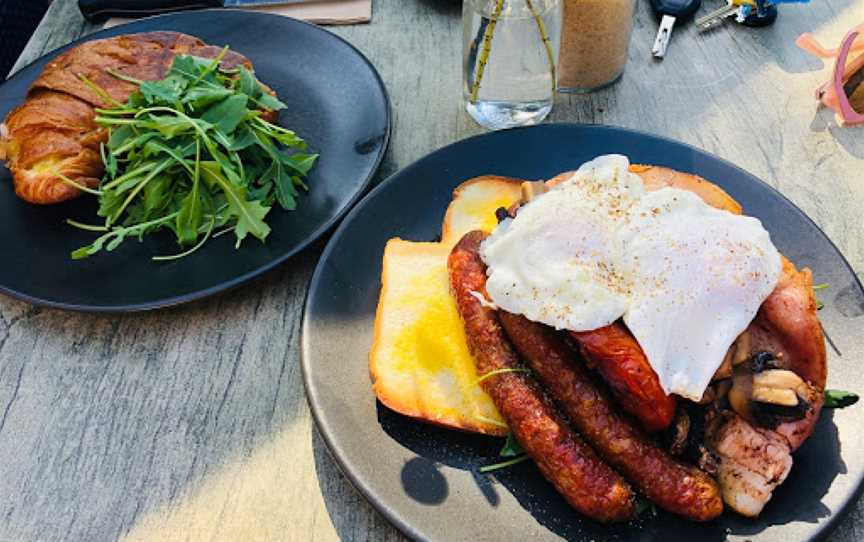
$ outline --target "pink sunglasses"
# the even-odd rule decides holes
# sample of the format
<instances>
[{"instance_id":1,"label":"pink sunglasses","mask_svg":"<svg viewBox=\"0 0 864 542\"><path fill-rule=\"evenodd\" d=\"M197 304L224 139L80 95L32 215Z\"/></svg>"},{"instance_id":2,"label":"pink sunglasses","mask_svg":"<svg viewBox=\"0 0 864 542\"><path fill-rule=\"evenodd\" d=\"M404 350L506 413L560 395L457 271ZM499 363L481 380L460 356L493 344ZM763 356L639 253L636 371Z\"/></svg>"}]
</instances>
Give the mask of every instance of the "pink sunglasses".
<instances>
[{"instance_id":1,"label":"pink sunglasses","mask_svg":"<svg viewBox=\"0 0 864 542\"><path fill-rule=\"evenodd\" d=\"M864 23L852 29L845 37L838 49L830 50L823 48L809 32L797 37L796 46L822 59L836 59L832 79L819 87L816 92L816 98L836 112L838 123L843 126L864 123L864 73L864 28Z\"/></svg>"}]
</instances>

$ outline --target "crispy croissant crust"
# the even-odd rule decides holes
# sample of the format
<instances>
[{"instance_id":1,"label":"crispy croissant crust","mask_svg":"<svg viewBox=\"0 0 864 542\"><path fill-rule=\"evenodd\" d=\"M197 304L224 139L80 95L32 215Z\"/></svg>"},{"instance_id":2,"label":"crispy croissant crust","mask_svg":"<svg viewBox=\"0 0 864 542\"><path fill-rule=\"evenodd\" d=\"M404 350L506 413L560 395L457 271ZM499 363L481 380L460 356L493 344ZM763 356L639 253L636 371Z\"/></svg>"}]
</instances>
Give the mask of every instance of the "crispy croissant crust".
<instances>
[{"instance_id":1,"label":"crispy croissant crust","mask_svg":"<svg viewBox=\"0 0 864 542\"><path fill-rule=\"evenodd\" d=\"M13 177L16 195L29 202L39 204L57 203L80 195L82 191L60 178L89 187L97 186L104 170L99 153L100 143L107 141L107 132L95 124L95 108L111 105L84 82L86 78L105 90L112 99L123 104L138 87L111 75L110 70L141 80L156 80L164 78L176 54L188 54L205 58L215 58L223 49L203 43L196 37L174 32L150 32L87 42L70 50L51 61L29 89L26 101L9 114L0 129L0 160L6 160ZM249 59L229 50L222 61L222 67L228 69L242 65L251 69Z\"/></svg>"}]
</instances>

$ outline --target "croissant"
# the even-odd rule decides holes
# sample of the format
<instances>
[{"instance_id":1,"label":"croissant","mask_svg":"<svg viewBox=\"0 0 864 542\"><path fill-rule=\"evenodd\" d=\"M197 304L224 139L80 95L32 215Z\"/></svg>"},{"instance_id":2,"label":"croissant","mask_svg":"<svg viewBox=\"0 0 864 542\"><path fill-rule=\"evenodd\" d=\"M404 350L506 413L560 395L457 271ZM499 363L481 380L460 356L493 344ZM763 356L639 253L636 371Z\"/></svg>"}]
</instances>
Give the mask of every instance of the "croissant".
<instances>
[{"instance_id":1,"label":"croissant","mask_svg":"<svg viewBox=\"0 0 864 542\"><path fill-rule=\"evenodd\" d=\"M140 80L161 80L170 68L175 55L188 54L205 58L216 58L223 49L209 45L195 37L177 32L149 32L86 42L68 51L52 60L33 83L23 104L11 111L0 128L0 160L5 160L12 175L17 196L34 204L53 204L79 196L82 192L75 184L92 188L98 186L104 170L100 154L100 144L107 141L107 131L95 124L95 108L112 106L85 82L85 78L102 88L114 100L124 103L138 86L110 74L109 70ZM240 54L230 51L222 59L222 68L230 69L242 64L251 70L251 62Z\"/></svg>"}]
</instances>

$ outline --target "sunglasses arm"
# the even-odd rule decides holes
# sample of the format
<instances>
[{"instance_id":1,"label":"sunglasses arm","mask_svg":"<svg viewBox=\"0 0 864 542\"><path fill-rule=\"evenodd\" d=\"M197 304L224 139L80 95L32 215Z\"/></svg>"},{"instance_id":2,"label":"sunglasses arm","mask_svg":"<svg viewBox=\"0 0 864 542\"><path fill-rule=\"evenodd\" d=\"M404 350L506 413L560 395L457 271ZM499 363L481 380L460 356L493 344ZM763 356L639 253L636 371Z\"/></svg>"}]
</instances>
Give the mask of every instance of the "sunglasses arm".
<instances>
[{"instance_id":1,"label":"sunglasses arm","mask_svg":"<svg viewBox=\"0 0 864 542\"><path fill-rule=\"evenodd\" d=\"M796 39L795 44L801 49L815 56L822 58L833 58L839 55L840 51L839 49L828 50L821 45L811 33L803 33Z\"/></svg>"},{"instance_id":2,"label":"sunglasses arm","mask_svg":"<svg viewBox=\"0 0 864 542\"><path fill-rule=\"evenodd\" d=\"M810 32L801 34L794 43L801 49L817 57L826 59L835 58L840 54L842 48L830 49L824 48ZM853 44L850 52L864 51L864 42L857 42ZM864 31L864 24L852 30L855 31Z\"/></svg>"}]
</instances>

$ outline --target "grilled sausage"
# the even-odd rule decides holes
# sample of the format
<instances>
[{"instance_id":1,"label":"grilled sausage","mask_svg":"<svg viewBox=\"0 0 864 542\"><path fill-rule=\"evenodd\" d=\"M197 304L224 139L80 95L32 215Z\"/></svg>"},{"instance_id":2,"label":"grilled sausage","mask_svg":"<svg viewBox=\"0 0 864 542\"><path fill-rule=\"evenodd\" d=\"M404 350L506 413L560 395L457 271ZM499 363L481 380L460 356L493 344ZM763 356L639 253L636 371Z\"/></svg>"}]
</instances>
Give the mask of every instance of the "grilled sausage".
<instances>
[{"instance_id":1,"label":"grilled sausage","mask_svg":"<svg viewBox=\"0 0 864 542\"><path fill-rule=\"evenodd\" d=\"M647 431L658 431L667 428L674 418L676 406L675 398L665 393L661 386L658 378L637 341L621 324L615 323L592 331L571 332L589 364L594 366L609 386L622 408L639 420Z\"/></svg>"},{"instance_id":2,"label":"grilled sausage","mask_svg":"<svg viewBox=\"0 0 864 542\"><path fill-rule=\"evenodd\" d=\"M449 274L459 313L464 321L469 347L475 359L478 374L484 375L496 371L503 371L483 380L480 384L491 397L513 434L544 475L573 507L585 515L602 522L626 521L634 516L634 499L630 486L600 458L565 422L537 383L527 374L511 371L522 367L517 355L506 338L494 310L482 306L473 293L485 294L485 265L479 257L479 246L485 235L482 231L473 231L465 235L454 248L448 259Z\"/></svg>"},{"instance_id":3,"label":"grilled sausage","mask_svg":"<svg viewBox=\"0 0 864 542\"><path fill-rule=\"evenodd\" d=\"M581 434L606 460L647 497L663 509L697 521L711 520L722 513L723 505L718 486L711 477L699 469L677 461L655 444L628 420L618 414L610 399L598 389L585 369L580 366L572 351L559 334L550 328L505 311L498 311L501 323L515 348L528 363L534 374Z\"/></svg>"}]
</instances>

